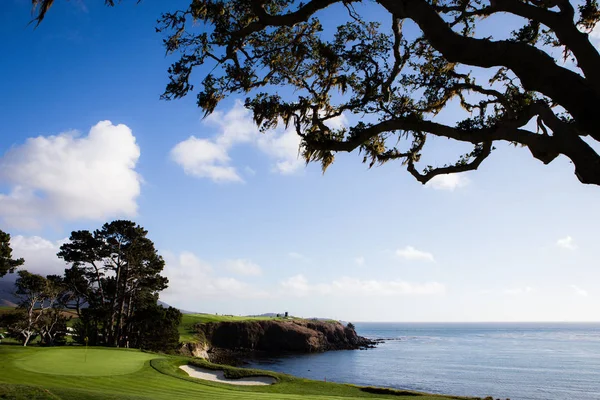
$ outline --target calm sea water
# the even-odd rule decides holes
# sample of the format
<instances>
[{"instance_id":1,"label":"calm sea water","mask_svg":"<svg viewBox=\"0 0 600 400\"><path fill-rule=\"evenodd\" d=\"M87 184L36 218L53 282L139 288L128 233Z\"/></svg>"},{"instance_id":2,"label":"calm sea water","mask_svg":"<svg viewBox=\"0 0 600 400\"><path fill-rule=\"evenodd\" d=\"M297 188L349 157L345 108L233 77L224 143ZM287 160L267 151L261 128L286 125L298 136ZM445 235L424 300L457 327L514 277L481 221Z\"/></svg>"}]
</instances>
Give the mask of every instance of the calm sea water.
<instances>
[{"instance_id":1,"label":"calm sea water","mask_svg":"<svg viewBox=\"0 0 600 400\"><path fill-rule=\"evenodd\" d=\"M366 323L356 323L358 334L371 338L391 339L371 350L327 352L322 354L285 356L251 361L252 367L287 373L312 379L415 390L434 393L501 398L515 400L600 400L600 324L515 323L481 324Z\"/></svg>"}]
</instances>

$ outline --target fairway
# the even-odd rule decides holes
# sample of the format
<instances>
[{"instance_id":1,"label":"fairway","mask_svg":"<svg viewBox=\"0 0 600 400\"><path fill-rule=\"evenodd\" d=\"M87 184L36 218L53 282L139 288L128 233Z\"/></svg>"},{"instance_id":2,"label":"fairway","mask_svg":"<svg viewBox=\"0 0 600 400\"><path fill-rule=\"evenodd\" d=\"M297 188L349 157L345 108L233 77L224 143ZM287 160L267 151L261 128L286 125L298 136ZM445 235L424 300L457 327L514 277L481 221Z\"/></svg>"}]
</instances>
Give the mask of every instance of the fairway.
<instances>
[{"instance_id":1,"label":"fairway","mask_svg":"<svg viewBox=\"0 0 600 400\"><path fill-rule=\"evenodd\" d=\"M457 398L416 393L400 392L393 394L388 391L383 391L327 382L302 379L282 374L214 365L202 360L178 356L146 353L135 350L100 348L90 348L85 361L85 349L76 347L49 348L0 345L0 399L13 400L206 400L345 400L353 399L426 400L448 400ZM228 370L237 378L253 376L271 376L277 379L277 383L263 386L239 386L191 378L178 367L191 363L203 368Z\"/></svg>"},{"instance_id":2,"label":"fairway","mask_svg":"<svg viewBox=\"0 0 600 400\"><path fill-rule=\"evenodd\" d=\"M91 348L86 351L84 348L59 348L57 349L43 349L13 362L19 368L33 372L57 375L90 376L104 376L129 374L138 371L143 367L145 362L157 356L136 351L99 349Z\"/></svg>"}]
</instances>

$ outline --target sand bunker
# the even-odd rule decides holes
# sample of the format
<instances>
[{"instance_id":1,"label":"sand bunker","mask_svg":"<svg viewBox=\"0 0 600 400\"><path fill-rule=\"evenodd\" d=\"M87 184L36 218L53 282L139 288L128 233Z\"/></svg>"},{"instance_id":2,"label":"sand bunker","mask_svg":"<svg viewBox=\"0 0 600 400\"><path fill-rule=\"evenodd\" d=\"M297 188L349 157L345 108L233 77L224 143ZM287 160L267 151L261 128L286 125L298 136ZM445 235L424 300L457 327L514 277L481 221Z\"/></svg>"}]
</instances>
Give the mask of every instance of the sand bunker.
<instances>
[{"instance_id":1,"label":"sand bunker","mask_svg":"<svg viewBox=\"0 0 600 400\"><path fill-rule=\"evenodd\" d=\"M223 370L212 370L198 367L191 365L184 365L179 367L191 377L206 380L228 384L237 385L270 385L276 382L275 378L266 376L246 377L238 379L230 379L225 377Z\"/></svg>"}]
</instances>

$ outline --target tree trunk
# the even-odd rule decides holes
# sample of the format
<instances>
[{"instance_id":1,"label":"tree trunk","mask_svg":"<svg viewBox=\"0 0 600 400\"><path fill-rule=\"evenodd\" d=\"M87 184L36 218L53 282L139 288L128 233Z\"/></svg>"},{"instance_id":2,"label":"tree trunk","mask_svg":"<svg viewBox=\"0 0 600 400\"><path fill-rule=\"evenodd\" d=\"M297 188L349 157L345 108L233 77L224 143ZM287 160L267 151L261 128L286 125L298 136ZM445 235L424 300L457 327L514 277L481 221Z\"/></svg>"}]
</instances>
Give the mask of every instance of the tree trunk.
<instances>
[{"instance_id":1,"label":"tree trunk","mask_svg":"<svg viewBox=\"0 0 600 400\"><path fill-rule=\"evenodd\" d=\"M116 267L115 291L111 301L110 333L109 341L110 345L118 347L118 336L116 324L119 319L120 319L120 315L118 315L117 302L122 300L121 290L122 282L122 271L123 267L121 257L119 253L119 255L117 261L113 261ZM120 252L120 244L119 246L119 252Z\"/></svg>"},{"instance_id":2,"label":"tree trunk","mask_svg":"<svg viewBox=\"0 0 600 400\"><path fill-rule=\"evenodd\" d=\"M23 345L23 347L26 347L30 339L33 334L33 332L27 331L28 332L23 332L23 335L25 338Z\"/></svg>"},{"instance_id":3,"label":"tree trunk","mask_svg":"<svg viewBox=\"0 0 600 400\"><path fill-rule=\"evenodd\" d=\"M122 291L119 300L119 316L117 322L118 326L117 327L117 346L121 346L121 338L123 333L123 329L125 308L126 303L125 299L127 295L127 290L129 275L129 262L127 262L124 267L125 268L124 275L122 282Z\"/></svg>"}]
</instances>

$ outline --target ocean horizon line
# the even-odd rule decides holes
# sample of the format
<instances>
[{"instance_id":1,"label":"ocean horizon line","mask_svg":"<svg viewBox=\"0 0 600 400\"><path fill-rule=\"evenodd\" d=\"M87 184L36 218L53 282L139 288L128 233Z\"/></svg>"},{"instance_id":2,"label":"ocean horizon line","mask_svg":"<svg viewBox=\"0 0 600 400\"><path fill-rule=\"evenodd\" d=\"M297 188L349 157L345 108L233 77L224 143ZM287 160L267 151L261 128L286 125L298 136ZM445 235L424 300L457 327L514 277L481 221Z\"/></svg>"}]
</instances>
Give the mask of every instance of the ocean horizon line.
<instances>
[{"instance_id":1,"label":"ocean horizon line","mask_svg":"<svg viewBox=\"0 0 600 400\"><path fill-rule=\"evenodd\" d=\"M455 324L461 324L465 325L470 324L541 324L600 324L600 320L592 321L554 321L550 320L546 321L367 321L351 320L353 324L375 323L382 324L448 324L446 325ZM342 319L339 321L346 321L348 320Z\"/></svg>"}]
</instances>

